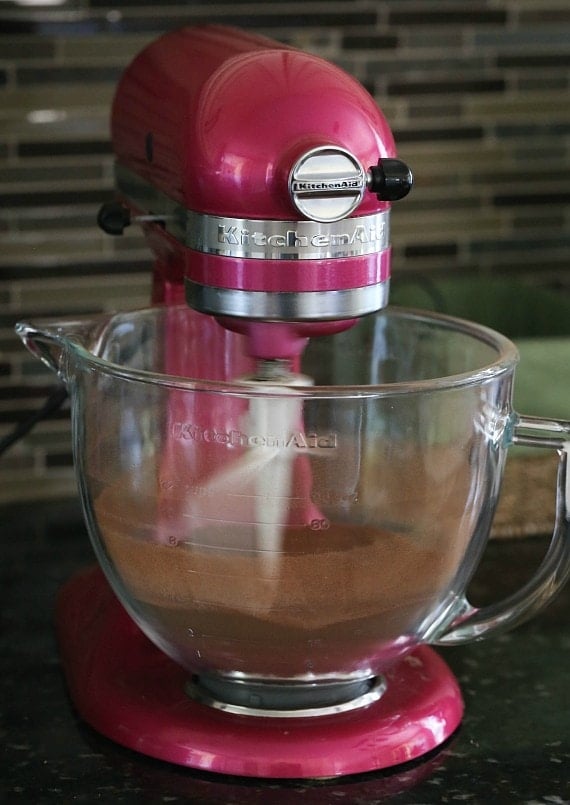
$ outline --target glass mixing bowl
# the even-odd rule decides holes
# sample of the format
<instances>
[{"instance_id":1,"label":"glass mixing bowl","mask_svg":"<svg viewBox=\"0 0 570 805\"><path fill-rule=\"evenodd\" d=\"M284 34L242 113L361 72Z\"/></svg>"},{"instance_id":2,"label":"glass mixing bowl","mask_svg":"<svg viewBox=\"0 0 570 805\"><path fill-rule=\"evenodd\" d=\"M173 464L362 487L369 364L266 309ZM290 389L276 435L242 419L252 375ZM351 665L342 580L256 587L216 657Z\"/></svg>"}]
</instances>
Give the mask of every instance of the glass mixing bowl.
<instances>
[{"instance_id":1,"label":"glass mixing bowl","mask_svg":"<svg viewBox=\"0 0 570 805\"><path fill-rule=\"evenodd\" d=\"M108 581L133 619L156 645L188 670L192 695L259 712L327 712L329 707L356 706L382 694L382 672L421 643L461 643L513 625L545 605L568 577L570 562L566 471L570 422L521 417L510 406L517 353L510 340L484 327L444 316L393 308L363 319L348 332L311 341L302 359L302 377L251 383L252 366L241 337L184 307L159 307L87 320L20 324L18 330L26 345L64 378L72 398L74 452L80 493L93 546ZM558 514L550 549L541 567L525 588L499 604L476 610L464 594L488 538L508 447L515 442L559 451Z\"/></svg>"}]
</instances>

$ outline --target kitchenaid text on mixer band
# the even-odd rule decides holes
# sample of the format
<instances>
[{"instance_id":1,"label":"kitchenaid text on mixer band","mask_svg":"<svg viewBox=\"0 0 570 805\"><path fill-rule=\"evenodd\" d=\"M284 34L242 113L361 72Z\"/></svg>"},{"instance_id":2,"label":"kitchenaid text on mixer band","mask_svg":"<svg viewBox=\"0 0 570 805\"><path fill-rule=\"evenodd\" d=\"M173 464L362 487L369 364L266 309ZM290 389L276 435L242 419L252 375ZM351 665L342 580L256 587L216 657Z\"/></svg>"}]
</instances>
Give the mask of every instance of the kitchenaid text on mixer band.
<instances>
[{"instance_id":1,"label":"kitchenaid text on mixer band","mask_svg":"<svg viewBox=\"0 0 570 805\"><path fill-rule=\"evenodd\" d=\"M218 224L217 233L217 242L221 244L241 246L255 245L256 246L305 248L309 247L350 246L357 244L383 244L386 226L385 222L378 222L374 220L366 223L358 223L349 230L336 232L324 231L302 235L297 228L273 233L251 228L245 228L235 225ZM266 224L278 223L282 229L282 222L262 222ZM250 222L255 225L261 222Z\"/></svg>"},{"instance_id":2,"label":"kitchenaid text on mixer band","mask_svg":"<svg viewBox=\"0 0 570 805\"><path fill-rule=\"evenodd\" d=\"M382 252L390 246L389 218L387 213L379 213L363 216L332 223L309 221L286 221L243 219L200 215L200 220L194 223L194 233L197 222L201 228L199 235L195 235L192 246L200 251L228 256L244 256L261 259L322 259L328 257L348 257Z\"/></svg>"}]
</instances>

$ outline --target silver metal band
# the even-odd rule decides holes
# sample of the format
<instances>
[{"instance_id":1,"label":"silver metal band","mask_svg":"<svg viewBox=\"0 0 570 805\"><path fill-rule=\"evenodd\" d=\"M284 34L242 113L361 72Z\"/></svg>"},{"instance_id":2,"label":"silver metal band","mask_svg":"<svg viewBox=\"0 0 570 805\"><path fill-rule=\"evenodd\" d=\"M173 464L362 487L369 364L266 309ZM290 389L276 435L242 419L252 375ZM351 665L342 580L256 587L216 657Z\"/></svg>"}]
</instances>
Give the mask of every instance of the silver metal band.
<instances>
[{"instance_id":1,"label":"silver metal band","mask_svg":"<svg viewBox=\"0 0 570 805\"><path fill-rule=\"evenodd\" d=\"M241 318L286 321L338 320L354 318L379 310L387 305L389 294L389 281L374 285L335 291L269 292L219 288L204 285L185 279L186 300L189 306L201 312L221 316L233 316Z\"/></svg>"},{"instance_id":2,"label":"silver metal band","mask_svg":"<svg viewBox=\"0 0 570 805\"><path fill-rule=\"evenodd\" d=\"M230 257L279 260L302 260L355 257L384 251L388 246L388 212L331 223L320 223L313 221L287 221L243 219L211 216L188 212L188 227L186 245L199 251Z\"/></svg>"},{"instance_id":3,"label":"silver metal band","mask_svg":"<svg viewBox=\"0 0 570 805\"><path fill-rule=\"evenodd\" d=\"M289 684L285 681L269 682L218 676L210 674L193 677L185 686L186 693L193 699L213 708L234 714L263 717L286 718L313 717L347 712L367 706L379 700L387 689L387 683L383 675L361 680L349 680L345 682L316 682L312 680L304 684L294 680Z\"/></svg>"},{"instance_id":4,"label":"silver metal band","mask_svg":"<svg viewBox=\"0 0 570 805\"><path fill-rule=\"evenodd\" d=\"M237 258L283 260L309 260L354 257L383 252L389 247L389 211L326 223L309 220L273 220L224 217L205 214L186 209L124 166L116 164L116 184L120 192L138 208L162 219L167 232L189 248L203 253Z\"/></svg>"}]
</instances>

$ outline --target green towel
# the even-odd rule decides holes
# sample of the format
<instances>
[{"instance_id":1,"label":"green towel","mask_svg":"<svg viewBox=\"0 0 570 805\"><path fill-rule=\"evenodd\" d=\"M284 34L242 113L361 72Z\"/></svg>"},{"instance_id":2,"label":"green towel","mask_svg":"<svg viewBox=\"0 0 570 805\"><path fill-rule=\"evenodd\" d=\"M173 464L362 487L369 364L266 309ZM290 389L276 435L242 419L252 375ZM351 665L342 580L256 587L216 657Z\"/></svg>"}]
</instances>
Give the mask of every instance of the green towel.
<instances>
[{"instance_id":1,"label":"green towel","mask_svg":"<svg viewBox=\"0 0 570 805\"><path fill-rule=\"evenodd\" d=\"M515 342L520 354L520 362L515 372L514 406L517 412L524 415L540 416L545 418L570 419L570 337L516 339Z\"/></svg>"}]
</instances>

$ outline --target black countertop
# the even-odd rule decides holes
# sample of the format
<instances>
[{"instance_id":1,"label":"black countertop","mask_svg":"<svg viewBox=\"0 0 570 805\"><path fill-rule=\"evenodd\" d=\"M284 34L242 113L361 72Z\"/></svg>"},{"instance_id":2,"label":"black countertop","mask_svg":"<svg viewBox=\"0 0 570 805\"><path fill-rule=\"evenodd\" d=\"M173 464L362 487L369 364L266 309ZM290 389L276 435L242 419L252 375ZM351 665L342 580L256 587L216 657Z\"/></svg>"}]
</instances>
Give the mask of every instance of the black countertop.
<instances>
[{"instance_id":1,"label":"black countertop","mask_svg":"<svg viewBox=\"0 0 570 805\"><path fill-rule=\"evenodd\" d=\"M325 783L259 781L222 777L168 765L121 748L95 733L76 717L65 691L51 619L57 589L75 570L93 561L77 501L12 505L0 510L0 532L3 540L1 664L3 768L0 801L10 803L176 803L265 804L298 803L368 805L379 802L412 803L523 803L527 805L560 805L570 802L570 584L547 610L513 632L485 642L440 651L459 679L467 706L463 724L446 746L431 756L390 773L372 773ZM473 604L487 603L521 585L540 561L548 542L543 538L491 542L470 591Z\"/></svg>"}]
</instances>

